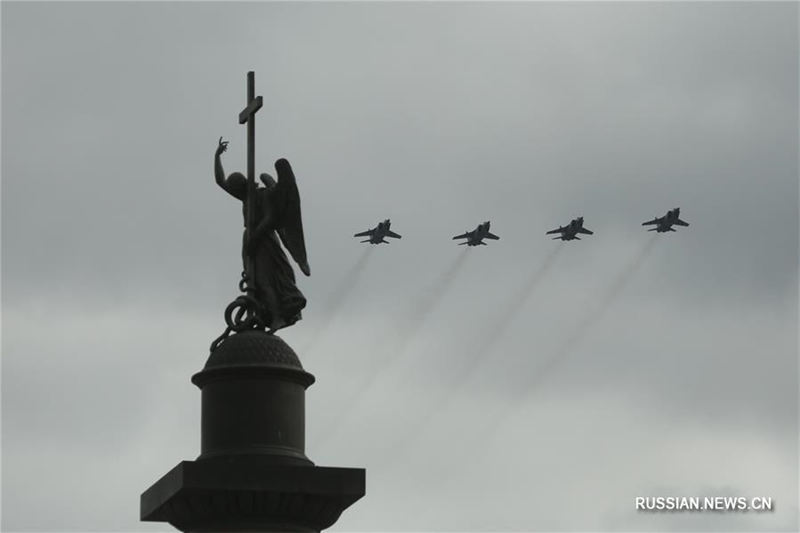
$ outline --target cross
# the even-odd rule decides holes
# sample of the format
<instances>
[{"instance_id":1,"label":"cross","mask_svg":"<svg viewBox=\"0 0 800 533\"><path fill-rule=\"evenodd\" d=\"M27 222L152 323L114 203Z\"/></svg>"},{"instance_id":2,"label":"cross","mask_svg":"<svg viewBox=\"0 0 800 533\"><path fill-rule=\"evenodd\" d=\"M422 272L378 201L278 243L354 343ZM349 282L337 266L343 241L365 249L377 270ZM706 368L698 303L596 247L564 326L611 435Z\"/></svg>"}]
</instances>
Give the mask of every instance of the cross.
<instances>
[{"instance_id":1,"label":"cross","mask_svg":"<svg viewBox=\"0 0 800 533\"><path fill-rule=\"evenodd\" d=\"M256 226L254 206L255 193L256 189L255 174L255 114L262 107L263 101L262 96L254 97L254 72L250 70L247 74L247 106L243 109L239 115L239 123L243 124L247 123L247 176L248 180L246 218L246 226L249 239L250 232L254 231ZM254 275L253 268L253 259L248 255L247 268L247 272L252 284Z\"/></svg>"}]
</instances>

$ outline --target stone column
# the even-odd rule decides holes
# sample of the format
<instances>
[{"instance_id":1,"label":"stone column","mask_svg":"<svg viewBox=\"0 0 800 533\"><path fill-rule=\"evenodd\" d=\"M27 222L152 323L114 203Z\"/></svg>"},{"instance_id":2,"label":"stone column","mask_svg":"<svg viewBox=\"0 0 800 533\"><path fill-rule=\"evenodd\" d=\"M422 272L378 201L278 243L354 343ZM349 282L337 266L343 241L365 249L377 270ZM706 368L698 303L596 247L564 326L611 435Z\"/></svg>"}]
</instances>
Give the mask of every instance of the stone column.
<instances>
[{"instance_id":1,"label":"stone column","mask_svg":"<svg viewBox=\"0 0 800 533\"><path fill-rule=\"evenodd\" d=\"M314 532L326 529L336 522L343 511L365 494L365 469L318 467L305 455L305 389L314 383L314 376L305 371L293 350L280 338L262 331L252 330L232 335L212 352L203 369L192 377L192 382L202 390L201 453L197 460L181 462L141 495L141 520L167 522L182 531L202 532L219 531L248 532Z\"/></svg>"}]
</instances>

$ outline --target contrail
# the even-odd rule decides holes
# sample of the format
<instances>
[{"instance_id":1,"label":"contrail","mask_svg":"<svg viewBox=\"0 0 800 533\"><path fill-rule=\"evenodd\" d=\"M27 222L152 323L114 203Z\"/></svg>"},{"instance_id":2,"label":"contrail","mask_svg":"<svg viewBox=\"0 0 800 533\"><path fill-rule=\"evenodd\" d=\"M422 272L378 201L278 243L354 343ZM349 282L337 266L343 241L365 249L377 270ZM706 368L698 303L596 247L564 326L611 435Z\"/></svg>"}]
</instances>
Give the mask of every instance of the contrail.
<instances>
[{"instance_id":1,"label":"contrail","mask_svg":"<svg viewBox=\"0 0 800 533\"><path fill-rule=\"evenodd\" d=\"M400 338L400 344L392 353L390 361L404 352L410 341L416 338L417 334L431 313L441 301L450 289L459 272L465 263L469 251L463 248L448 268L437 277L428 290L424 292L420 300L410 306L408 314L409 318L406 325L398 331Z\"/></svg>"},{"instance_id":2,"label":"contrail","mask_svg":"<svg viewBox=\"0 0 800 533\"><path fill-rule=\"evenodd\" d=\"M583 341L594 325L601 321L619 296L652 253L657 237L652 237L639 251L636 255L614 279L603 294L593 312L583 317L563 343L551 356L535 369L535 374L531 376L524 373L509 373L508 382L511 393L502 412L487 415L482 413L482 419L488 422L481 427L481 434L489 435L492 440L497 431L506 421L520 410L525 407L527 398L540 387L547 376ZM482 449L490 449L488 445Z\"/></svg>"},{"instance_id":3,"label":"contrail","mask_svg":"<svg viewBox=\"0 0 800 533\"><path fill-rule=\"evenodd\" d=\"M363 250L356 263L348 270L343 278L338 284L328 303L326 315L323 323L317 329L300 353L309 354L318 341L322 338L341 309L349 294L351 294L362 273L365 269L372 255L373 245L370 245Z\"/></svg>"},{"instance_id":4,"label":"contrail","mask_svg":"<svg viewBox=\"0 0 800 533\"><path fill-rule=\"evenodd\" d=\"M381 365L374 367L361 386L357 387L356 392L346 407L340 420L336 421L331 431L325 432L319 440L319 445L332 439L337 433L337 429L342 427L366 397L377 382L379 377L388 371L405 351L408 346L426 322L430 314L434 310L451 288L469 253L466 249L463 249L446 270L441 273L419 301L411 305L408 313L410 317L406 326L398 329L399 338L395 348L389 354Z\"/></svg>"},{"instance_id":5,"label":"contrail","mask_svg":"<svg viewBox=\"0 0 800 533\"><path fill-rule=\"evenodd\" d=\"M596 311L584 317L582 321L573 329L572 333L550 361L555 362L568 353L581 342L592 327L603 318L614 302L652 252L657 238L652 236L634 258L614 280L599 302Z\"/></svg>"},{"instance_id":6,"label":"contrail","mask_svg":"<svg viewBox=\"0 0 800 533\"><path fill-rule=\"evenodd\" d=\"M552 268L563 246L558 246L547 255L541 265L537 268L519 291L515 292L507 306L499 312L495 322L487 334L483 336L476 349L471 350L460 367L454 367L449 370L449 380L451 384L448 390L449 396L440 402L431 402L431 406L440 403L439 408L426 411L417 421L414 427L409 429L404 433L408 437L420 436L436 418L439 413L446 412L454 400L458 397L457 392L468 383L475 370L489 357L496 342L503 336L513 319L520 311L538 286L545 278ZM442 384L441 390L448 388L448 384ZM412 447L413 443L407 443L406 448Z\"/></svg>"},{"instance_id":7,"label":"contrail","mask_svg":"<svg viewBox=\"0 0 800 533\"><path fill-rule=\"evenodd\" d=\"M519 291L514 294L506 307L498 313L492 328L483 337L477 349L473 351L473 355L468 361L459 384L466 382L472 375L478 366L489 357L496 342L501 339L514 319L519 313L535 290L550 271L563 247L559 246L552 250Z\"/></svg>"}]
</instances>

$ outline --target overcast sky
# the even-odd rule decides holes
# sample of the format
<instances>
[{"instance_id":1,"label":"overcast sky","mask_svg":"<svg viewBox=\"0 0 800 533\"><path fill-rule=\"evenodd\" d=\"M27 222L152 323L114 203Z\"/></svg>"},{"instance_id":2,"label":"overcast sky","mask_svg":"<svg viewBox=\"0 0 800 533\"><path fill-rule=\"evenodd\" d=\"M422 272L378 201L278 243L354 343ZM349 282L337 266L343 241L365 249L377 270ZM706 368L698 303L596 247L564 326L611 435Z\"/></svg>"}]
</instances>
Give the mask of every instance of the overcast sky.
<instances>
[{"instance_id":1,"label":"overcast sky","mask_svg":"<svg viewBox=\"0 0 800 533\"><path fill-rule=\"evenodd\" d=\"M245 129L236 120L245 103L245 72L253 70L264 105L257 118L257 171L269 171L279 156L291 160L300 188L311 276L298 281L309 302L303 321L282 333L318 381L307 391L307 454L319 465L367 467L367 495L342 515L337 531L403 530L790 531L798 529L798 5L794 3L80 3L2 3L2 529L8 531L165 531L168 526L138 522L140 493L176 464L199 455L200 393L188 380L204 364L209 344L224 328L223 309L237 294L242 207L213 183L213 154L219 135L230 141L225 171L245 170ZM772 496L772 513L636 513L635 496ZM489 219L500 240L483 247L457 247L451 237ZM403 239L371 249L351 237L386 218ZM677 206L690 226L668 234L646 233L640 224ZM581 214L594 234L579 242L552 241L544 233Z\"/></svg>"}]
</instances>

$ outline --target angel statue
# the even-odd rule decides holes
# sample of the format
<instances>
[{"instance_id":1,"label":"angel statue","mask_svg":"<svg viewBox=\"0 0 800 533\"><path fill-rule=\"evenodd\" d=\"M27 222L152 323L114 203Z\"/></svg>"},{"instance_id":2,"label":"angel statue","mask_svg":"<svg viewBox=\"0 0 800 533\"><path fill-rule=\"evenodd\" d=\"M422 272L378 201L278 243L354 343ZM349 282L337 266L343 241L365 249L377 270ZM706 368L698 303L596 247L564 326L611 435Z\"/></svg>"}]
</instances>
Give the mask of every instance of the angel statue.
<instances>
[{"instance_id":1,"label":"angel statue","mask_svg":"<svg viewBox=\"0 0 800 533\"><path fill-rule=\"evenodd\" d=\"M226 178L221 161L221 154L226 151L228 142L220 138L215 154L215 180L220 187L243 203L244 223L245 227L242 246L243 278L240 287L248 296L241 296L229 306L225 316L229 328L215 344L222 341L231 331L267 327L272 331L289 326L301 319L301 310L306 306L306 299L296 285L293 270L280 244L279 239L306 276L311 275L307 260L301 216L299 193L291 166L286 159L279 159L274 163L278 178L277 182L267 173L260 174L261 186L255 185L248 188L248 179L241 173L235 172ZM249 315L245 321L241 320L245 313Z\"/></svg>"}]
</instances>

